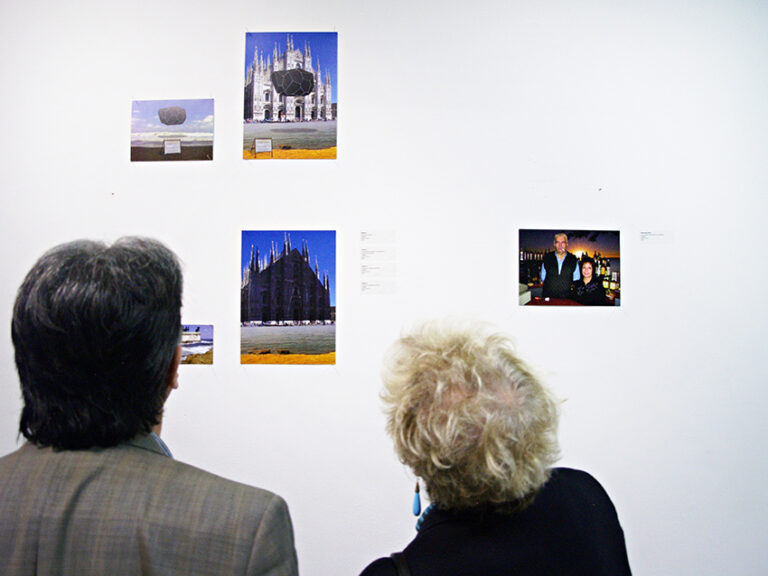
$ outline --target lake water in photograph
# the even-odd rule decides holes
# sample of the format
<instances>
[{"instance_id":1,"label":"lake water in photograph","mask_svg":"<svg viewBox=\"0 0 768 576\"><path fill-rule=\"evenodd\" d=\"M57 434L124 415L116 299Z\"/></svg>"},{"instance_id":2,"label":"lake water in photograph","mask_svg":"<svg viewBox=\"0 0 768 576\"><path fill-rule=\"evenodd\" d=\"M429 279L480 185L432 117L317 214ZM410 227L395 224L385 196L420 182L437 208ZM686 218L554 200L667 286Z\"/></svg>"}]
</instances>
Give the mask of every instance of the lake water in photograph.
<instances>
[{"instance_id":1,"label":"lake water in photograph","mask_svg":"<svg viewBox=\"0 0 768 576\"><path fill-rule=\"evenodd\" d=\"M244 123L243 147L246 151L250 149L254 138L269 138L273 140L273 149L278 149L284 146L289 146L294 149L323 149L336 146L336 119L327 121L297 122L278 122Z\"/></svg>"},{"instance_id":2,"label":"lake water in photograph","mask_svg":"<svg viewBox=\"0 0 768 576\"><path fill-rule=\"evenodd\" d=\"M335 325L311 325L309 326L261 326L241 327L241 354L246 354L256 350L288 350L294 354L323 354L335 351Z\"/></svg>"}]
</instances>

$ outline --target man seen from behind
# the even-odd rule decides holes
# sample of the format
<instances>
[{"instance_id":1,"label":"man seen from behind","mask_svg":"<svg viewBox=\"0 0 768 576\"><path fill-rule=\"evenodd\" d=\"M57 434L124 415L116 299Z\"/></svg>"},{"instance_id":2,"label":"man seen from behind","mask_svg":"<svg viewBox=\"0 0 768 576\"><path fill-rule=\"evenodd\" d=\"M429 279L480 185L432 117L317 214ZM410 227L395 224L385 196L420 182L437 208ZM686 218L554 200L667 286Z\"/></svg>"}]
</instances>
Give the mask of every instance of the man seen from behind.
<instances>
[{"instance_id":1,"label":"man seen from behind","mask_svg":"<svg viewBox=\"0 0 768 576\"><path fill-rule=\"evenodd\" d=\"M271 492L230 481L172 459L169 450L159 437L164 403L177 384L180 351L182 276L176 256L156 240L126 237L109 246L84 240L59 246L39 258L19 289L13 312L12 336L23 398L19 432L28 440L20 449L0 459L0 570L6 576L171 575L200 576L217 575L292 576L298 573L291 520L285 501Z\"/></svg>"}]
</instances>

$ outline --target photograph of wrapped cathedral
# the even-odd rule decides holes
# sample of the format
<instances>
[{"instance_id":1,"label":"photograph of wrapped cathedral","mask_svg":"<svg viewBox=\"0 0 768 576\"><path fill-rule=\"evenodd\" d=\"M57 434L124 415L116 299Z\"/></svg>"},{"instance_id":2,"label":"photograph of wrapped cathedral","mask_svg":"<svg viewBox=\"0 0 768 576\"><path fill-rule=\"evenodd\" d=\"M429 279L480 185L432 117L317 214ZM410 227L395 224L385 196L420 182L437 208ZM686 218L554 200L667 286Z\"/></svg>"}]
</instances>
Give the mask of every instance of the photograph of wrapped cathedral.
<instances>
[{"instance_id":1,"label":"photograph of wrapped cathedral","mask_svg":"<svg viewBox=\"0 0 768 576\"><path fill-rule=\"evenodd\" d=\"M247 33L244 78L244 112L243 159L336 159L337 33L310 33Z\"/></svg>"},{"instance_id":2,"label":"photograph of wrapped cathedral","mask_svg":"<svg viewBox=\"0 0 768 576\"><path fill-rule=\"evenodd\" d=\"M241 364L335 364L335 231L243 231L241 257L242 280L241 285Z\"/></svg>"}]
</instances>

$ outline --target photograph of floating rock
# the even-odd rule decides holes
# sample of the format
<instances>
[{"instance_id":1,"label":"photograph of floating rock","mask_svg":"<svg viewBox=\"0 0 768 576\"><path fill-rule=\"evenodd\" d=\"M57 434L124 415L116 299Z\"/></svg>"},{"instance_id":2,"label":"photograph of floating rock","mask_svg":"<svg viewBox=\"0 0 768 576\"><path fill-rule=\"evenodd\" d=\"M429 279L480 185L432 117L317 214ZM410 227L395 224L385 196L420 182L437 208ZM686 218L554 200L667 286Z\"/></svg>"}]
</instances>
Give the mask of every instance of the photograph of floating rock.
<instances>
[{"instance_id":1,"label":"photograph of floating rock","mask_svg":"<svg viewBox=\"0 0 768 576\"><path fill-rule=\"evenodd\" d=\"M181 346L182 350L181 364L213 364L213 325L184 324L182 327Z\"/></svg>"},{"instance_id":2,"label":"photograph of floating rock","mask_svg":"<svg viewBox=\"0 0 768 576\"><path fill-rule=\"evenodd\" d=\"M241 364L335 364L336 345L335 334L336 320L335 283L336 231L315 231L243 231L241 255Z\"/></svg>"},{"instance_id":3,"label":"photograph of floating rock","mask_svg":"<svg viewBox=\"0 0 768 576\"><path fill-rule=\"evenodd\" d=\"M213 160L214 114L214 99L187 100L138 100L132 102L131 141L131 161L158 161Z\"/></svg>"},{"instance_id":4,"label":"photograph of floating rock","mask_svg":"<svg viewBox=\"0 0 768 576\"><path fill-rule=\"evenodd\" d=\"M328 32L306 33L246 33L246 47L244 77L244 112L243 159L336 159L337 87L337 34Z\"/></svg>"}]
</instances>

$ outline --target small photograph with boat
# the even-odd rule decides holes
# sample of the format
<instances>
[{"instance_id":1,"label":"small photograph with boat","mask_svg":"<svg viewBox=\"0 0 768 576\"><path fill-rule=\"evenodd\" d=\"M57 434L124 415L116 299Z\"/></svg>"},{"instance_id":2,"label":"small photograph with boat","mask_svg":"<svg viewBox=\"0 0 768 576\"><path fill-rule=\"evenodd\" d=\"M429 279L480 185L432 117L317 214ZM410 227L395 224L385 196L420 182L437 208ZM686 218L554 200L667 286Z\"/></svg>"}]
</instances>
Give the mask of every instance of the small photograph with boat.
<instances>
[{"instance_id":1,"label":"small photograph with boat","mask_svg":"<svg viewBox=\"0 0 768 576\"><path fill-rule=\"evenodd\" d=\"M621 306L621 277L620 232L616 230L534 229L520 229L519 234L519 306Z\"/></svg>"},{"instance_id":2,"label":"small photograph with boat","mask_svg":"<svg viewBox=\"0 0 768 576\"><path fill-rule=\"evenodd\" d=\"M243 159L336 159L337 133L337 33L332 32L284 33L246 33L244 81Z\"/></svg>"},{"instance_id":3,"label":"small photograph with boat","mask_svg":"<svg viewBox=\"0 0 768 576\"><path fill-rule=\"evenodd\" d=\"M335 364L336 344L336 286L335 281L336 231L284 231L243 231L241 253L241 364Z\"/></svg>"},{"instance_id":4,"label":"small photograph with boat","mask_svg":"<svg viewBox=\"0 0 768 576\"><path fill-rule=\"evenodd\" d=\"M183 99L181 100L138 100L132 102L131 135L131 162L213 160L214 118L214 99Z\"/></svg>"},{"instance_id":5,"label":"small photograph with boat","mask_svg":"<svg viewBox=\"0 0 768 576\"><path fill-rule=\"evenodd\" d=\"M209 365L213 364L213 325L184 324L182 327L181 346L182 350L182 364L205 364Z\"/></svg>"}]
</instances>

